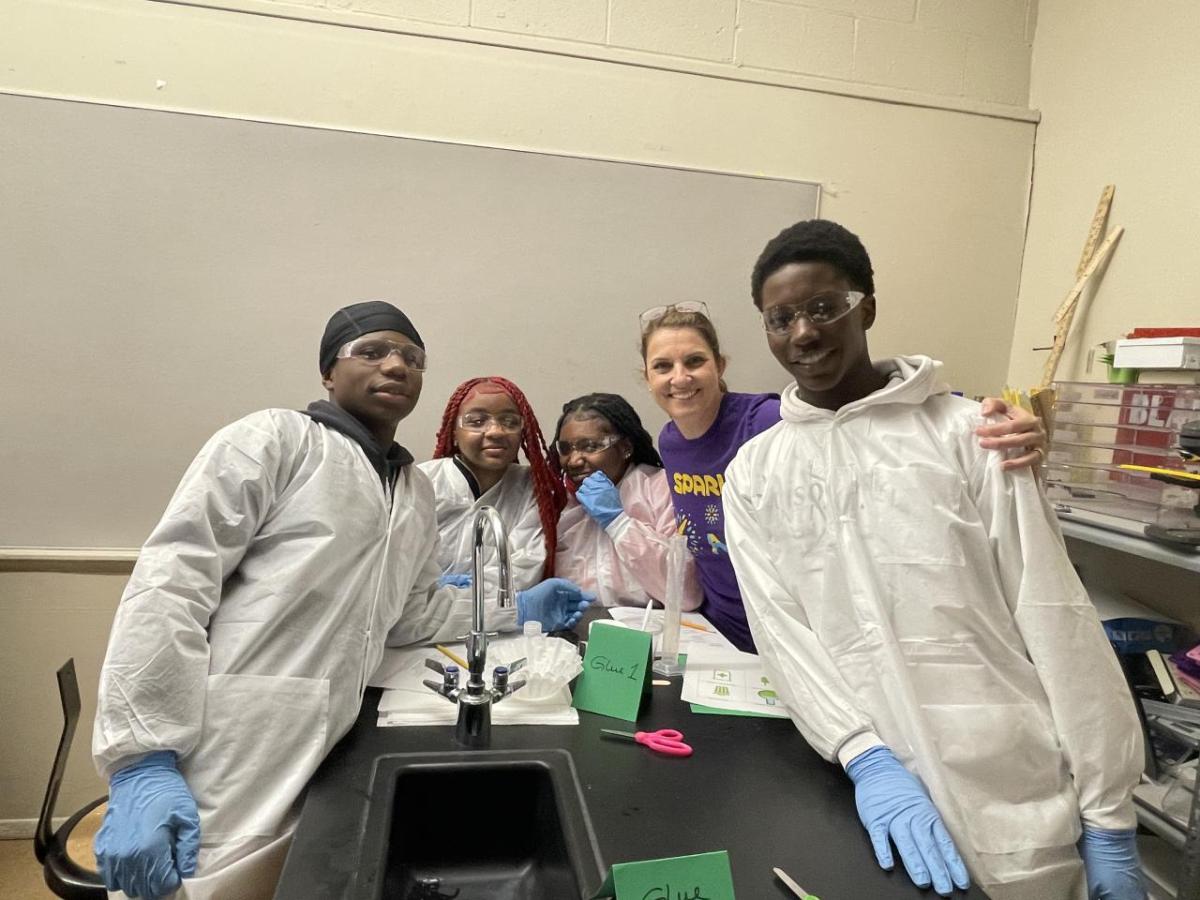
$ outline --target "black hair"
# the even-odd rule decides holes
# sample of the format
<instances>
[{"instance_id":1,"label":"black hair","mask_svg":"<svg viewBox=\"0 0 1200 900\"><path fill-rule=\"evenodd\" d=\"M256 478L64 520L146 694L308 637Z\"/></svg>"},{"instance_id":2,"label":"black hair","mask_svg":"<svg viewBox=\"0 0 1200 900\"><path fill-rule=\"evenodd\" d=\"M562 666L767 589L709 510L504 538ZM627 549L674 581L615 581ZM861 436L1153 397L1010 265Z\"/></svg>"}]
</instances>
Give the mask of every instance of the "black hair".
<instances>
[{"instance_id":1,"label":"black hair","mask_svg":"<svg viewBox=\"0 0 1200 900\"><path fill-rule=\"evenodd\" d=\"M632 447L631 464L645 464L663 469L663 462L653 443L652 437L645 429L636 411L622 396L609 393L592 393L571 400L564 404L554 432L554 445L560 438L562 427L568 417L589 418L598 415L609 422L617 433L629 441Z\"/></svg>"},{"instance_id":2,"label":"black hair","mask_svg":"<svg viewBox=\"0 0 1200 900\"><path fill-rule=\"evenodd\" d=\"M858 237L842 226L829 220L813 219L800 222L786 228L767 243L754 266L751 279L751 292L754 305L761 309L763 284L774 272L792 263L823 262L832 266L847 278L854 289L869 295L874 295L873 271L868 253Z\"/></svg>"}]
</instances>

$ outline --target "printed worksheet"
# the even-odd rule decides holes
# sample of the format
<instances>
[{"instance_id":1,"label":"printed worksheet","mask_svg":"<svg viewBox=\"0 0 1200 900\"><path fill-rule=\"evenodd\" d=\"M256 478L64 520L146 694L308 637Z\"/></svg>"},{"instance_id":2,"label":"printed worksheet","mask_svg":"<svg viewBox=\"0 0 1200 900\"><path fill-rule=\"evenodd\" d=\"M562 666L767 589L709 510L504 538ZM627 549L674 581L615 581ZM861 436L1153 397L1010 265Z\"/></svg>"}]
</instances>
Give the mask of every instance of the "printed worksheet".
<instances>
[{"instance_id":1,"label":"printed worksheet","mask_svg":"<svg viewBox=\"0 0 1200 900\"><path fill-rule=\"evenodd\" d=\"M731 649L705 647L689 652L681 697L686 702L737 712L748 712L786 718L788 713L765 672L758 656Z\"/></svg>"}]
</instances>

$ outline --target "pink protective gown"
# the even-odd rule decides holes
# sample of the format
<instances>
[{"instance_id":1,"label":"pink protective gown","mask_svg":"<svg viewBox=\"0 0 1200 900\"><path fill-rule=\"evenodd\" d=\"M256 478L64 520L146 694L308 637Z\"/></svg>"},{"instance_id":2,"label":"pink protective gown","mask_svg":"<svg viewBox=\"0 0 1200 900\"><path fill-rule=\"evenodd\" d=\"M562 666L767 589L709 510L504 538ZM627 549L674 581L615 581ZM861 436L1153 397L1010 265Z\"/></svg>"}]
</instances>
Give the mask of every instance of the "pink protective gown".
<instances>
[{"instance_id":1,"label":"pink protective gown","mask_svg":"<svg viewBox=\"0 0 1200 900\"><path fill-rule=\"evenodd\" d=\"M603 529L572 496L559 518L556 575L572 580L585 590L595 592L605 607L620 605L645 606L650 599L665 602L668 540L676 530L675 514L666 477L662 469L643 464L630 467L617 485L624 512ZM686 563L682 609L693 610L700 606L702 595L690 554Z\"/></svg>"}]
</instances>

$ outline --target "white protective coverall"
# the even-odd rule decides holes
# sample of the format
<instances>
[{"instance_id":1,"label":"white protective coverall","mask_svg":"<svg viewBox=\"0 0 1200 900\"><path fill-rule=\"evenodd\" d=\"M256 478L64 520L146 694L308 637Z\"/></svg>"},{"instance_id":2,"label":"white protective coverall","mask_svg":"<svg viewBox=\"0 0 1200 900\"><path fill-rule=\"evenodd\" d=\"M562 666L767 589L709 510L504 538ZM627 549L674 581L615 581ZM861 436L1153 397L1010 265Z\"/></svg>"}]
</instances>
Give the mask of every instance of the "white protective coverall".
<instances>
[{"instance_id":1,"label":"white protective coverall","mask_svg":"<svg viewBox=\"0 0 1200 900\"><path fill-rule=\"evenodd\" d=\"M728 542L756 645L800 732L821 755L844 764L874 745L885 744L927 787L976 882L996 900L1070 900L1087 897L1076 844L1082 822L1104 829L1131 829L1136 824L1131 795L1143 766L1142 740L1128 688L1095 611L1071 567L1054 515L1029 472L1004 473L1000 454L980 449L972 429L982 423L977 404L949 395L936 374L941 364L917 355L879 365L892 379L884 389L833 412L806 405L792 384L782 397L782 422L745 444L726 472L724 499Z\"/></svg>"},{"instance_id":2,"label":"white protective coverall","mask_svg":"<svg viewBox=\"0 0 1200 900\"><path fill-rule=\"evenodd\" d=\"M624 511L603 529L572 495L560 517L556 558L556 574L573 581L585 590L595 592L604 606L631 605L644 607L651 599L665 603L668 540L676 531L676 521L668 481L662 468L642 464L628 467L617 485ZM687 554L681 607L687 611L697 609L703 599L691 554Z\"/></svg>"},{"instance_id":3,"label":"white protective coverall","mask_svg":"<svg viewBox=\"0 0 1200 900\"><path fill-rule=\"evenodd\" d=\"M411 464L401 468L392 490L387 490L358 442L297 412L276 409L254 413L216 433L193 461L141 553L116 614L101 680L93 744L96 764L104 777L154 751L173 750L200 812L202 844L196 878L189 879L175 896L192 900L256 900L270 898L288 845L304 787L324 756L355 721L367 679L379 664L390 629L392 643L452 637L470 617L469 591L433 590L440 572L435 555L434 498L428 479ZM515 611L492 609L488 627L514 628Z\"/></svg>"},{"instance_id":4,"label":"white protective coverall","mask_svg":"<svg viewBox=\"0 0 1200 900\"><path fill-rule=\"evenodd\" d=\"M434 490L439 544L437 559L441 574L473 574L473 523L476 512L483 506L495 507L507 530L511 575L514 591L529 589L542 581L546 554L544 534L528 467L515 463L509 466L500 480L476 499L471 486L453 458L446 457L419 463L418 468L429 477ZM495 596L499 568L495 564L495 545L489 533L485 538L485 596ZM469 631L468 621L458 634ZM469 597L472 589L462 589Z\"/></svg>"}]
</instances>

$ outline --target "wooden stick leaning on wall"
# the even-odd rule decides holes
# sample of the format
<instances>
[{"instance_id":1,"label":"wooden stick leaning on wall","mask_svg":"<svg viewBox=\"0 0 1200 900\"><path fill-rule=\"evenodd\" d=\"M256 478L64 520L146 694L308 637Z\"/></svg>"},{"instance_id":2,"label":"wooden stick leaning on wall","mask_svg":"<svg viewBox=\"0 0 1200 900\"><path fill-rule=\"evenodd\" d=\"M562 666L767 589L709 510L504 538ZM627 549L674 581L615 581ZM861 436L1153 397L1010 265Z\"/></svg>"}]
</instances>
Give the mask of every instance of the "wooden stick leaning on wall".
<instances>
[{"instance_id":1,"label":"wooden stick leaning on wall","mask_svg":"<svg viewBox=\"0 0 1200 900\"><path fill-rule=\"evenodd\" d=\"M1076 307L1090 274L1099 267L1100 254L1097 249L1105 230L1115 191L1115 185L1107 185L1103 190L1092 219L1076 270L1076 283L1056 311L1054 318L1056 329L1050 356L1044 368L1042 380L1039 386L1030 392L1030 400L1034 413L1040 416L1045 424L1048 440L1053 428L1053 409L1055 394L1051 386L1066 343ZM1106 257L1124 229L1119 228L1105 242L1101 249Z\"/></svg>"},{"instance_id":2,"label":"wooden stick leaning on wall","mask_svg":"<svg viewBox=\"0 0 1200 900\"><path fill-rule=\"evenodd\" d=\"M1107 221L1115 191L1115 185L1107 185L1103 190L1093 217L1075 274L1077 278L1081 277L1094 256L1106 230Z\"/></svg>"},{"instance_id":3,"label":"wooden stick leaning on wall","mask_svg":"<svg viewBox=\"0 0 1200 900\"><path fill-rule=\"evenodd\" d=\"M1124 230L1122 226L1117 226L1105 239L1071 289L1055 317L1058 321L1053 346L1043 372L1040 388L1047 389L1053 381L1056 371L1065 347L1082 292L1095 272L1111 253Z\"/></svg>"}]
</instances>

